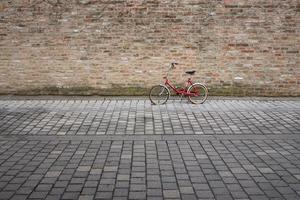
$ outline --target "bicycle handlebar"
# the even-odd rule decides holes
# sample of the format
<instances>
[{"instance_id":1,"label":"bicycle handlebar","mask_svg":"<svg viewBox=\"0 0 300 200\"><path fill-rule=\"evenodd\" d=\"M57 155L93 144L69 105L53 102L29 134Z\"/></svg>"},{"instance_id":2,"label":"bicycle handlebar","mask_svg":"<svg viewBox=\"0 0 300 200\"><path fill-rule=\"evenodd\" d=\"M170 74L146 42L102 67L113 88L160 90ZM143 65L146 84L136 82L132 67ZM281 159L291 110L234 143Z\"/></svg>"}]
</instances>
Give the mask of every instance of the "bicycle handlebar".
<instances>
[{"instance_id":1,"label":"bicycle handlebar","mask_svg":"<svg viewBox=\"0 0 300 200\"><path fill-rule=\"evenodd\" d=\"M180 64L176 62L172 62L170 67L169 68L168 72L167 73L166 77L168 77L169 74L171 70L172 69L176 67L174 66Z\"/></svg>"},{"instance_id":2,"label":"bicycle handlebar","mask_svg":"<svg viewBox=\"0 0 300 200\"><path fill-rule=\"evenodd\" d=\"M175 68L175 64L176 65L180 64L176 62L172 62L171 65L170 69Z\"/></svg>"}]
</instances>

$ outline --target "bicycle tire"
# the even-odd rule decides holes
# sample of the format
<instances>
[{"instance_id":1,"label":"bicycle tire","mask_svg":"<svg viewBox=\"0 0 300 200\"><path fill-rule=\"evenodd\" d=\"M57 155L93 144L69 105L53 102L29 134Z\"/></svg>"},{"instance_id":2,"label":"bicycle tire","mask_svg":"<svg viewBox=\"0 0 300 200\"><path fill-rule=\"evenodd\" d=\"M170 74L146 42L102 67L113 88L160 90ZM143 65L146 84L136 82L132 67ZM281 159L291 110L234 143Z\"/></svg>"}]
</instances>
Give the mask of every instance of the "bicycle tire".
<instances>
[{"instance_id":1,"label":"bicycle tire","mask_svg":"<svg viewBox=\"0 0 300 200\"><path fill-rule=\"evenodd\" d=\"M152 87L149 94L149 98L152 104L156 105L160 105L165 104L168 100L170 96L170 92L168 88L166 86L162 85L157 85Z\"/></svg>"},{"instance_id":2,"label":"bicycle tire","mask_svg":"<svg viewBox=\"0 0 300 200\"><path fill-rule=\"evenodd\" d=\"M208 96L208 90L205 85L204 85L200 83L196 83L192 84L188 89L187 92L190 93L197 93L199 92L200 94L196 96L189 95L188 98L191 103L196 104L203 104L206 100Z\"/></svg>"}]
</instances>

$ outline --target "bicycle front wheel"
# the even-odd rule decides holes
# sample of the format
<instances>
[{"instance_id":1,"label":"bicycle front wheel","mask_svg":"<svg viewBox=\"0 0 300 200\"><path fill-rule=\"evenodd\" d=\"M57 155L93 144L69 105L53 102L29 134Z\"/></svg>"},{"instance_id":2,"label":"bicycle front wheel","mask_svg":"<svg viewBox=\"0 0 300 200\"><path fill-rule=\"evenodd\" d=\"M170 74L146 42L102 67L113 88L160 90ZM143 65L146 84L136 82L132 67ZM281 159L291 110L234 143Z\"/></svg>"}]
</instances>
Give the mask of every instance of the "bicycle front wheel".
<instances>
[{"instance_id":1,"label":"bicycle front wheel","mask_svg":"<svg viewBox=\"0 0 300 200\"><path fill-rule=\"evenodd\" d=\"M208 94L208 90L207 89L203 84L199 83L195 83L188 88L188 92L189 96L188 97L190 102L192 102L194 104L201 104L205 102L207 98Z\"/></svg>"},{"instance_id":2,"label":"bicycle front wheel","mask_svg":"<svg viewBox=\"0 0 300 200\"><path fill-rule=\"evenodd\" d=\"M166 103L170 96L170 93L167 87L163 85L157 85L153 87L152 87L149 94L150 101L155 105L160 105Z\"/></svg>"}]
</instances>

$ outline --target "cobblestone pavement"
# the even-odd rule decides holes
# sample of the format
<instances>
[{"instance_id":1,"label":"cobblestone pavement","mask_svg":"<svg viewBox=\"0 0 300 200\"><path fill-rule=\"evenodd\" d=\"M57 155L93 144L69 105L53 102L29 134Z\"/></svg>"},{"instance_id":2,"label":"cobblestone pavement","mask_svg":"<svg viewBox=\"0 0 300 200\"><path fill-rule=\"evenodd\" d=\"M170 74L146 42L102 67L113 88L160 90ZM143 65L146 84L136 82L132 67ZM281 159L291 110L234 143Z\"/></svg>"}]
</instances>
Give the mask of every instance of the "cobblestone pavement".
<instances>
[{"instance_id":1,"label":"cobblestone pavement","mask_svg":"<svg viewBox=\"0 0 300 200\"><path fill-rule=\"evenodd\" d=\"M0 199L156 199L263 199L300 199L300 101L211 100L202 105L194 105L174 100L163 106L151 106L148 100L117 100L99 100L95 99L77 100L54 100L0 100Z\"/></svg>"},{"instance_id":2,"label":"cobblestone pavement","mask_svg":"<svg viewBox=\"0 0 300 200\"><path fill-rule=\"evenodd\" d=\"M148 100L50 100L14 101L0 101L0 130L2 135L6 134L23 135L115 135L134 134L138 135L167 134L294 134L300 132L299 121L300 101L279 101L215 100L208 101L202 105L195 105L178 101L171 101L162 106L152 106Z\"/></svg>"}]
</instances>

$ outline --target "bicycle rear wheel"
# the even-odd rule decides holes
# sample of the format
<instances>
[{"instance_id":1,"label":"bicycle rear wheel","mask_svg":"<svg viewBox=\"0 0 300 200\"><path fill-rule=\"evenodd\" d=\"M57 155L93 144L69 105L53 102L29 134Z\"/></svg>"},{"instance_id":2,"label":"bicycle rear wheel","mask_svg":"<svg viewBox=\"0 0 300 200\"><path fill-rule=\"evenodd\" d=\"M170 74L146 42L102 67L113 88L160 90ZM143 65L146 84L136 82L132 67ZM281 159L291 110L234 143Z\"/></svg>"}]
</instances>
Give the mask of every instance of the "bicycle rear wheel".
<instances>
[{"instance_id":1,"label":"bicycle rear wheel","mask_svg":"<svg viewBox=\"0 0 300 200\"><path fill-rule=\"evenodd\" d=\"M189 87L188 90L189 95L188 98L191 103L196 104L201 104L205 102L207 98L208 94L208 90L207 89L203 84L199 83L195 83Z\"/></svg>"},{"instance_id":2,"label":"bicycle rear wheel","mask_svg":"<svg viewBox=\"0 0 300 200\"><path fill-rule=\"evenodd\" d=\"M163 85L157 85L153 87L152 87L149 94L150 101L155 105L160 105L166 103L170 96L170 93L167 87Z\"/></svg>"}]
</instances>

